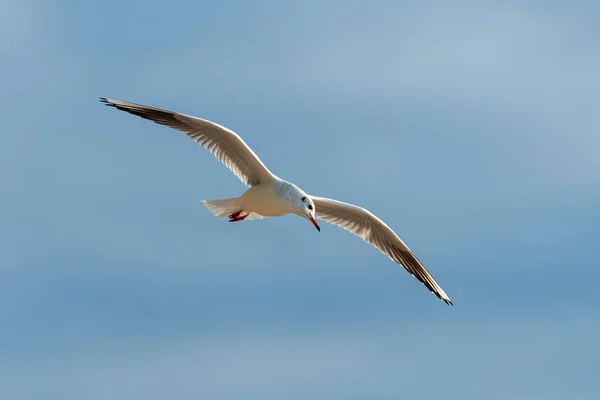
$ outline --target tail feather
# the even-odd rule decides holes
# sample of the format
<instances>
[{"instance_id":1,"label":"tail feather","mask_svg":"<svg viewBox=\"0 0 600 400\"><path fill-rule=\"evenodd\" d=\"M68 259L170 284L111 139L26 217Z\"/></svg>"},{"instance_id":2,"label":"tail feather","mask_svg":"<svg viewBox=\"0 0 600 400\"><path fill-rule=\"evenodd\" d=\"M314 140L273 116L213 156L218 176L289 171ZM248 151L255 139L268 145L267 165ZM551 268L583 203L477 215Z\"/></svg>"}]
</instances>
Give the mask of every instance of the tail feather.
<instances>
[{"instance_id":1,"label":"tail feather","mask_svg":"<svg viewBox=\"0 0 600 400\"><path fill-rule=\"evenodd\" d=\"M204 206L212 213L218 217L222 218L226 218L230 215L241 210L237 204L236 204L235 199L211 200L201 200Z\"/></svg>"}]
</instances>

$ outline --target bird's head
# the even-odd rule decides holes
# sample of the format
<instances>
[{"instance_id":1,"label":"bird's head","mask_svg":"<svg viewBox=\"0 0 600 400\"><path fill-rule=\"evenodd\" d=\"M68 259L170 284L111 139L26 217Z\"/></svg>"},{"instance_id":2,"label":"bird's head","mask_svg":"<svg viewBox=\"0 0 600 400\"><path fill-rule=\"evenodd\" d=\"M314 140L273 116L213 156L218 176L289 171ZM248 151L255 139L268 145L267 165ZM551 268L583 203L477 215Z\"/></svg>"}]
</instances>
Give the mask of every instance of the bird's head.
<instances>
[{"instance_id":1,"label":"bird's head","mask_svg":"<svg viewBox=\"0 0 600 400\"><path fill-rule=\"evenodd\" d=\"M320 232L320 226L316 220L315 211L315 206L313 201L310 196L305 193L299 193L297 197L294 199L295 211L296 214L311 221L317 230Z\"/></svg>"}]
</instances>

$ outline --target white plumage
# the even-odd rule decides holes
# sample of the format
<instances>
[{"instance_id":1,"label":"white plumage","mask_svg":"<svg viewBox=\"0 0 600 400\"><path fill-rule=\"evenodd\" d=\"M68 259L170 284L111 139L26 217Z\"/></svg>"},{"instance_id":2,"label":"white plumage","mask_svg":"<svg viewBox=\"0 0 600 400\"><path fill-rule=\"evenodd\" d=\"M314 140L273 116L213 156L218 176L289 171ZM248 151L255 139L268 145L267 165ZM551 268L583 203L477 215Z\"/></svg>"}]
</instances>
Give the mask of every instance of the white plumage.
<instances>
[{"instance_id":1,"label":"white plumage","mask_svg":"<svg viewBox=\"0 0 600 400\"><path fill-rule=\"evenodd\" d=\"M433 293L447 304L453 304L445 292L402 240L381 220L364 208L330 199L308 195L295 185L280 178L271 173L249 146L234 132L222 126L204 119L147 106L126 102L101 98L105 104L177 130L182 132L210 151L222 162L245 184L250 187L241 197L219 200L202 200L203 204L215 215L223 218L227 217L231 222L292 214L296 214L311 221L318 230L321 230L315 218L337 225L351 232L377 248L392 260L401 265L428 288Z\"/></svg>"}]
</instances>

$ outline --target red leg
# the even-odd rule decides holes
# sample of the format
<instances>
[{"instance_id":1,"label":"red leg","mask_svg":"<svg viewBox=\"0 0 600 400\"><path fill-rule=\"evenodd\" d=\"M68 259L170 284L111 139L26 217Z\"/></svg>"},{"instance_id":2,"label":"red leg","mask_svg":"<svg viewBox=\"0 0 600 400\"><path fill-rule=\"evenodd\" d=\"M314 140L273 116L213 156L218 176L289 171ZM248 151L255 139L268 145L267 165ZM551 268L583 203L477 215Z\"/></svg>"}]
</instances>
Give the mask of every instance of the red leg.
<instances>
[{"instance_id":1,"label":"red leg","mask_svg":"<svg viewBox=\"0 0 600 400\"><path fill-rule=\"evenodd\" d=\"M249 214L245 212L241 211L239 211L230 215L229 216L229 222L235 222L244 220Z\"/></svg>"}]
</instances>

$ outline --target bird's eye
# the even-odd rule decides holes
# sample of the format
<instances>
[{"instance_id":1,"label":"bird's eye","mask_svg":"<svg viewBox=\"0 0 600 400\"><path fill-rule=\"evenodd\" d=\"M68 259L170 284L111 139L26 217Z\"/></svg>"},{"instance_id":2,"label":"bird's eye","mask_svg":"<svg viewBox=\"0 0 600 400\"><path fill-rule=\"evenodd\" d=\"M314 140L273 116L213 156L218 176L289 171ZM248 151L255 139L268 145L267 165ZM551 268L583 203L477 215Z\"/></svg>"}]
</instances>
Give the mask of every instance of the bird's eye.
<instances>
[{"instance_id":1,"label":"bird's eye","mask_svg":"<svg viewBox=\"0 0 600 400\"><path fill-rule=\"evenodd\" d=\"M311 210L313 209L313 206L312 205L308 205L308 209Z\"/></svg>"},{"instance_id":2,"label":"bird's eye","mask_svg":"<svg viewBox=\"0 0 600 400\"><path fill-rule=\"evenodd\" d=\"M304 201L302 202L306 201L306 197L304 195L301 199L301 201Z\"/></svg>"}]
</instances>

